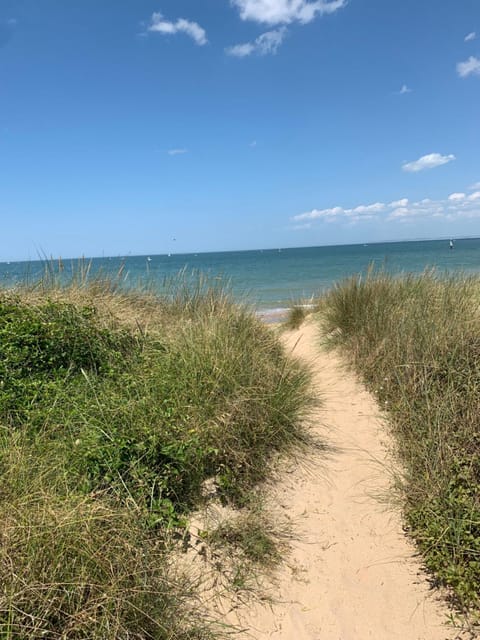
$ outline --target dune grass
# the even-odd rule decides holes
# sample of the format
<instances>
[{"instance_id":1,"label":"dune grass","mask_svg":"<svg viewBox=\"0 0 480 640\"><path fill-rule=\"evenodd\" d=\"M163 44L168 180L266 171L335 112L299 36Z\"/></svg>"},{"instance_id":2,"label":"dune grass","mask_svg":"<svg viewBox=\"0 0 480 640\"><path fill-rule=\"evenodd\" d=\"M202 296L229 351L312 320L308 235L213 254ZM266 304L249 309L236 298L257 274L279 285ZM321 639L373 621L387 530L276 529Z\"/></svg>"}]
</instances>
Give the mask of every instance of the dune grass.
<instances>
[{"instance_id":1,"label":"dune grass","mask_svg":"<svg viewBox=\"0 0 480 640\"><path fill-rule=\"evenodd\" d=\"M287 316L283 324L284 328L288 330L295 330L299 328L303 323L311 311L307 309L305 305L299 304L293 304L288 310Z\"/></svg>"},{"instance_id":2,"label":"dune grass","mask_svg":"<svg viewBox=\"0 0 480 640\"><path fill-rule=\"evenodd\" d=\"M336 286L324 299L321 316L324 333L329 334L329 342L346 350L358 371L378 397L380 405L387 410L396 440L397 451L405 471L403 484L406 517L410 532L421 548L426 564L438 582L451 587L458 605L478 611L480 603L480 327L480 278L464 276L440 277L431 272L395 278L381 273L371 273L365 278L353 278Z\"/></svg>"},{"instance_id":3,"label":"dune grass","mask_svg":"<svg viewBox=\"0 0 480 640\"><path fill-rule=\"evenodd\" d=\"M226 294L200 281L195 287L180 284L161 297L150 292L125 291L112 280L80 278L61 285L54 277L15 290L0 292L0 585L0 636L7 638L196 639L218 637L218 630L194 604L191 585L175 575L168 556L168 533L184 526L189 511L201 504L203 483L214 477L224 500L243 506L251 489L266 478L272 457L305 441L301 418L310 405L308 372L298 363L286 356L277 338L248 310L232 303Z\"/></svg>"}]
</instances>

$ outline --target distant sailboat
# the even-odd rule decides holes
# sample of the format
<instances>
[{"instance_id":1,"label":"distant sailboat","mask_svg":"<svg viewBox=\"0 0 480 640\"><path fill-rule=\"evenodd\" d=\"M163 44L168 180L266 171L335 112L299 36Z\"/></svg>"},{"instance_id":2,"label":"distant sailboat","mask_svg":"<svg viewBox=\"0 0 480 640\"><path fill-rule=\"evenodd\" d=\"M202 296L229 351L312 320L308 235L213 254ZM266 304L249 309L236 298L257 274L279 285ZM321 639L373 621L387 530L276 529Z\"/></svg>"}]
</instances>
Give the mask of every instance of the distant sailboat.
<instances>
[{"instance_id":1,"label":"distant sailboat","mask_svg":"<svg viewBox=\"0 0 480 640\"><path fill-rule=\"evenodd\" d=\"M450 240L449 245L450 250L452 250L454 248L454 244L453 240Z\"/></svg>"},{"instance_id":2,"label":"distant sailboat","mask_svg":"<svg viewBox=\"0 0 480 640\"><path fill-rule=\"evenodd\" d=\"M153 261L152 260L152 259L149 255L147 258L148 263L149 262Z\"/></svg>"}]
</instances>

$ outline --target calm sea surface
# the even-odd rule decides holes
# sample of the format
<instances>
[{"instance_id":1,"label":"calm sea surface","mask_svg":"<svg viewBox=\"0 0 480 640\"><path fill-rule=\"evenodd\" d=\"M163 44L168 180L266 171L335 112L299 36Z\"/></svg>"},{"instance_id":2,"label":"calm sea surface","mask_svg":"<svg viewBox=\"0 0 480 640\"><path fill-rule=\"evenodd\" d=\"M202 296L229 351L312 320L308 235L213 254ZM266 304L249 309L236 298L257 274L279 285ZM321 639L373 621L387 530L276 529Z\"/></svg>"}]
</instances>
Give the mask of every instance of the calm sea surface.
<instances>
[{"instance_id":1,"label":"calm sea surface","mask_svg":"<svg viewBox=\"0 0 480 640\"><path fill-rule=\"evenodd\" d=\"M212 278L228 282L235 296L254 305L259 312L273 314L288 306L292 301L307 300L312 296L326 290L339 280L354 274L364 273L372 263L392 273L411 272L421 272L428 268L435 268L439 274L455 272L473 273L480 272L480 239L455 240L454 248L450 250L448 240L336 246L210 253L115 257L91 259L90 274L100 272L116 275L123 264L123 278L128 287L148 280L161 290L166 280L184 269L189 273L200 271ZM0 283L7 287L26 279L34 281L40 277L46 265L42 261L30 262L0 263ZM77 268L79 262L64 260L64 274L68 274L73 268Z\"/></svg>"}]
</instances>

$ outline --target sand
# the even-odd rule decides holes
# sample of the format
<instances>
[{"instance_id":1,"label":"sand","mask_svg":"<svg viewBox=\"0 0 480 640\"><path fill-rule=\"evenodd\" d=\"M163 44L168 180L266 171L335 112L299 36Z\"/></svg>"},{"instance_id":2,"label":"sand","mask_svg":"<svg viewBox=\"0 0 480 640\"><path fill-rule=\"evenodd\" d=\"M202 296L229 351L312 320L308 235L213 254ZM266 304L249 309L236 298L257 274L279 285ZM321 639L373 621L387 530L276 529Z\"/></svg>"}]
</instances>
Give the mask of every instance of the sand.
<instances>
[{"instance_id":1,"label":"sand","mask_svg":"<svg viewBox=\"0 0 480 640\"><path fill-rule=\"evenodd\" d=\"M312 417L312 428L336 449L327 455L319 453L297 464L292 464L272 490L270 498L280 514L291 519L295 526L290 555L277 572L269 594L275 601L270 607L260 603L242 606L227 615L225 620L246 629L245 636L261 640L444 640L459 637L453 629L445 625L449 611L436 590L431 590L413 546L402 530L402 520L398 509L379 497L391 493L391 461L388 455L388 435L383 416L374 399L343 365L338 355L330 354L318 348L319 341L314 325L307 324L299 330L290 333L286 339L289 349L313 366L315 384L323 398L323 405Z\"/></svg>"}]
</instances>

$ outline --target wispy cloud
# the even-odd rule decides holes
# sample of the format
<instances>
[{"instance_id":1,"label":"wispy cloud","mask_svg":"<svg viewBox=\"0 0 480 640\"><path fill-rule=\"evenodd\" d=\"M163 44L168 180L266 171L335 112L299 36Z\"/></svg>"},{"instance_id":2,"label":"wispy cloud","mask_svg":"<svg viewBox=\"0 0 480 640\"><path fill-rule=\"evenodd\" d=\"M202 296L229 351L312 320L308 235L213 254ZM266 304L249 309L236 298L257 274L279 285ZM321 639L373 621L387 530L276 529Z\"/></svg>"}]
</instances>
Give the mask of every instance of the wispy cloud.
<instances>
[{"instance_id":1,"label":"wispy cloud","mask_svg":"<svg viewBox=\"0 0 480 640\"><path fill-rule=\"evenodd\" d=\"M448 163L456 159L456 157L452 154L446 155L442 155L438 153L432 153L421 157L417 160L405 163L402 165L402 169L407 172L417 172L438 167Z\"/></svg>"},{"instance_id":2,"label":"wispy cloud","mask_svg":"<svg viewBox=\"0 0 480 640\"><path fill-rule=\"evenodd\" d=\"M434 200L427 198L417 201L410 202L409 198L404 198L387 203L377 202L373 204L361 205L351 208L346 208L339 206L323 209L316 209L294 216L291 220L296 224L292 229L300 229L305 225L311 225L316 222L350 224L366 221L405 222L414 221L420 219L435 219L442 218L446 220L456 220L462 218L480 218L480 190L468 195L460 192L450 194L446 199Z\"/></svg>"},{"instance_id":3,"label":"wispy cloud","mask_svg":"<svg viewBox=\"0 0 480 640\"><path fill-rule=\"evenodd\" d=\"M232 46L225 49L226 53L231 56L242 58L247 57L253 54L262 55L276 54L285 37L287 30L285 26L262 34L252 42L245 43Z\"/></svg>"},{"instance_id":4,"label":"wispy cloud","mask_svg":"<svg viewBox=\"0 0 480 640\"><path fill-rule=\"evenodd\" d=\"M184 148L174 148L176 149L171 149L166 152L171 156L183 155L187 153L188 153L188 149Z\"/></svg>"},{"instance_id":5,"label":"wispy cloud","mask_svg":"<svg viewBox=\"0 0 480 640\"><path fill-rule=\"evenodd\" d=\"M402 95L407 94L412 92L412 89L407 86L406 84L403 84L401 88L397 93L400 95Z\"/></svg>"},{"instance_id":6,"label":"wispy cloud","mask_svg":"<svg viewBox=\"0 0 480 640\"><path fill-rule=\"evenodd\" d=\"M178 19L174 22L165 20L162 14L156 11L152 16L149 24L147 27L147 31L167 35L174 35L180 33L184 33L193 39L197 45L202 46L208 43L206 32L198 23L181 18Z\"/></svg>"},{"instance_id":7,"label":"wispy cloud","mask_svg":"<svg viewBox=\"0 0 480 640\"><path fill-rule=\"evenodd\" d=\"M258 141L254 140L248 145L252 148L256 148L258 143L256 142Z\"/></svg>"},{"instance_id":8,"label":"wispy cloud","mask_svg":"<svg viewBox=\"0 0 480 640\"><path fill-rule=\"evenodd\" d=\"M469 189L475 191L480 190L480 181L473 184L469 187Z\"/></svg>"},{"instance_id":9,"label":"wispy cloud","mask_svg":"<svg viewBox=\"0 0 480 640\"><path fill-rule=\"evenodd\" d=\"M328 222L342 219L350 221L357 221L361 219L370 219L378 214L387 211L388 205L378 202L367 205L360 205L356 207L346 209L340 206L323 209L315 209L295 216L291 219L296 222L302 222L316 220L320 219Z\"/></svg>"},{"instance_id":10,"label":"wispy cloud","mask_svg":"<svg viewBox=\"0 0 480 640\"><path fill-rule=\"evenodd\" d=\"M465 61L457 64L457 72L460 77L464 78L470 75L480 75L480 59L473 56L471 56Z\"/></svg>"},{"instance_id":11,"label":"wispy cloud","mask_svg":"<svg viewBox=\"0 0 480 640\"><path fill-rule=\"evenodd\" d=\"M469 42L472 41L476 39L476 32L471 32L465 36L464 40L465 42Z\"/></svg>"},{"instance_id":12,"label":"wispy cloud","mask_svg":"<svg viewBox=\"0 0 480 640\"><path fill-rule=\"evenodd\" d=\"M317 0L313 1L305 0L231 0L232 5L238 9L243 20L250 20L265 24L273 25L288 24L295 22L299 22L305 24L312 21L318 15L331 14L345 6L348 0Z\"/></svg>"}]
</instances>

